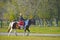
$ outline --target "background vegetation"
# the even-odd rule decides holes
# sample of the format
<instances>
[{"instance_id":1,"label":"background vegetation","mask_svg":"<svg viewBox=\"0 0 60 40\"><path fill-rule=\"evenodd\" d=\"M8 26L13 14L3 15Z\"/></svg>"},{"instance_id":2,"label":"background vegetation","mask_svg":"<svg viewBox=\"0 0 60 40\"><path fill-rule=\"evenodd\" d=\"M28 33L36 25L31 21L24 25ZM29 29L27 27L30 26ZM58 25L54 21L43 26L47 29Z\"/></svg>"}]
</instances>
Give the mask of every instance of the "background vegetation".
<instances>
[{"instance_id":1,"label":"background vegetation","mask_svg":"<svg viewBox=\"0 0 60 40\"><path fill-rule=\"evenodd\" d=\"M60 16L60 0L0 0L0 20L7 20L11 21L12 20L19 20L19 14L22 13L24 18L28 18L26 17L30 18L34 18L34 19L39 21L40 25L45 25L45 22L48 23L47 25L49 26L53 25L54 21L55 22L55 26L59 26L58 21L59 23L60 18L59 14ZM41 22L41 20L42 20L42 21ZM36 20L36 22L37 22L37 21ZM46 21L47 21L48 22L46 22Z\"/></svg>"}]
</instances>

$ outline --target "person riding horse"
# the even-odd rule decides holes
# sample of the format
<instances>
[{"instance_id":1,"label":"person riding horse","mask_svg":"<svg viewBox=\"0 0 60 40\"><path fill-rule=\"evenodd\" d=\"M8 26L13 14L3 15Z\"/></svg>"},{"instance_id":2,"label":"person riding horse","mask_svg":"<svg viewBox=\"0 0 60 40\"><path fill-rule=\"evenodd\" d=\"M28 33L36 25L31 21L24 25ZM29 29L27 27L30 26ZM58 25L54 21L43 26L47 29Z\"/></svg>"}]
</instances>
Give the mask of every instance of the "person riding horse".
<instances>
[{"instance_id":1,"label":"person riding horse","mask_svg":"<svg viewBox=\"0 0 60 40\"><path fill-rule=\"evenodd\" d=\"M22 13L20 13L20 17L19 20L24 20Z\"/></svg>"},{"instance_id":2,"label":"person riding horse","mask_svg":"<svg viewBox=\"0 0 60 40\"><path fill-rule=\"evenodd\" d=\"M20 13L19 23L18 24L21 29L23 28L24 24L24 19L22 13Z\"/></svg>"},{"instance_id":3,"label":"person riding horse","mask_svg":"<svg viewBox=\"0 0 60 40\"><path fill-rule=\"evenodd\" d=\"M28 36L30 31L29 28L31 24L31 20L29 19L27 19L23 22L25 23L23 27L24 27L24 36L27 30L28 31L27 34ZM13 21L8 25L10 26L8 30L9 34L8 32L8 36L9 36L13 28L15 30L20 28L17 26L15 26L19 23L14 21ZM16 32L16 30L15 33L17 36ZM22 24L21 23L21 25L22 25ZM17 27L18 27L18 28L17 28Z\"/></svg>"},{"instance_id":4,"label":"person riding horse","mask_svg":"<svg viewBox=\"0 0 60 40\"><path fill-rule=\"evenodd\" d=\"M13 28L14 30L19 29L18 25L16 24L23 25L24 31L24 36L27 30L28 31L27 34L28 36L30 31L29 28L32 23L30 18L29 20L28 18L24 20L22 16L21 16L19 21L17 22L13 21L8 25L10 26L8 30L9 34L8 32L8 36L9 36ZM17 36L16 32L15 33ZM19 23L18 24L18 22L19 22Z\"/></svg>"}]
</instances>

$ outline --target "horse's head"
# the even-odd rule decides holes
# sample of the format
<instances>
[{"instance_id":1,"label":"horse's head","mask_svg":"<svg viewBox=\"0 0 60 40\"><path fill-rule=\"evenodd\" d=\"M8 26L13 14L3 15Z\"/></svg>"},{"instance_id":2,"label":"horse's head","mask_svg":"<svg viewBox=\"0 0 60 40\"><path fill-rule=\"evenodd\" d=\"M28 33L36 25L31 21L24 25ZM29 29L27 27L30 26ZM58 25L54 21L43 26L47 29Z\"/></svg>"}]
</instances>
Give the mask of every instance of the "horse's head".
<instances>
[{"instance_id":1,"label":"horse's head","mask_svg":"<svg viewBox=\"0 0 60 40\"><path fill-rule=\"evenodd\" d=\"M35 20L31 19L29 19L29 24L32 25L30 24L35 25Z\"/></svg>"}]
</instances>

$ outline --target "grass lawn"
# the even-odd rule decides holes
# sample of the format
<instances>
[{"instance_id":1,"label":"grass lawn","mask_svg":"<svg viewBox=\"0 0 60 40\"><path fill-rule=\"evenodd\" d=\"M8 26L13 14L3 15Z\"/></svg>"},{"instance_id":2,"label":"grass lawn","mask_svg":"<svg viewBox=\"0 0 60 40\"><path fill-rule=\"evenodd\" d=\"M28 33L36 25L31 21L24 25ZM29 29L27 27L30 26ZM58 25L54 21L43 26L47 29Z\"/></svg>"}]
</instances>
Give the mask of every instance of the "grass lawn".
<instances>
[{"instance_id":1,"label":"grass lawn","mask_svg":"<svg viewBox=\"0 0 60 40\"><path fill-rule=\"evenodd\" d=\"M43 34L47 33L48 34L60 34L60 27L44 27L34 26L30 26L30 29L31 33L39 33ZM0 28L0 32L7 32L8 28L9 27L2 27L4 28ZM18 30L17 28L17 32L25 32L22 30Z\"/></svg>"},{"instance_id":2,"label":"grass lawn","mask_svg":"<svg viewBox=\"0 0 60 40\"><path fill-rule=\"evenodd\" d=\"M0 40L60 40L60 37L45 37L33 36L0 36Z\"/></svg>"}]
</instances>

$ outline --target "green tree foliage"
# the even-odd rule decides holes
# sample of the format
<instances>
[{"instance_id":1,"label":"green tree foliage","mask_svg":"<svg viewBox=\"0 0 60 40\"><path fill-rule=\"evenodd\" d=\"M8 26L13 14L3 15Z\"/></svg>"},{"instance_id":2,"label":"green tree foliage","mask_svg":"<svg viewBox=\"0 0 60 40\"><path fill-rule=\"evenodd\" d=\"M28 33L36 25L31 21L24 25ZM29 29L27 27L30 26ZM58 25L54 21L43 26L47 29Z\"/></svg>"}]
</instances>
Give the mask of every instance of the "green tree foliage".
<instances>
[{"instance_id":1,"label":"green tree foliage","mask_svg":"<svg viewBox=\"0 0 60 40\"><path fill-rule=\"evenodd\" d=\"M58 13L58 19L60 19L60 0L56 0L56 4L58 11L57 9Z\"/></svg>"},{"instance_id":2,"label":"green tree foliage","mask_svg":"<svg viewBox=\"0 0 60 40\"><path fill-rule=\"evenodd\" d=\"M4 10L8 11L3 14L6 15L12 16L12 19L9 20L13 20L15 15L17 17L15 18L19 17L19 15L21 12L24 16L25 17L29 16L27 17L31 18L35 15L40 17L38 18L49 18L58 17L59 16L60 17L59 15L60 13L59 9L60 11L60 0L4 0L6 1L1 1L0 4L0 8L4 7L5 8L7 8ZM4 16L7 18L9 16ZM0 9L0 10L1 10L2 9Z\"/></svg>"}]
</instances>

